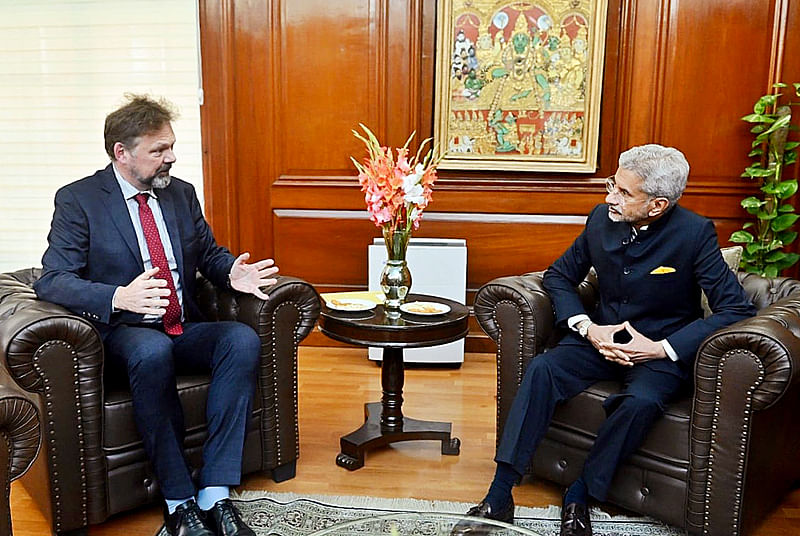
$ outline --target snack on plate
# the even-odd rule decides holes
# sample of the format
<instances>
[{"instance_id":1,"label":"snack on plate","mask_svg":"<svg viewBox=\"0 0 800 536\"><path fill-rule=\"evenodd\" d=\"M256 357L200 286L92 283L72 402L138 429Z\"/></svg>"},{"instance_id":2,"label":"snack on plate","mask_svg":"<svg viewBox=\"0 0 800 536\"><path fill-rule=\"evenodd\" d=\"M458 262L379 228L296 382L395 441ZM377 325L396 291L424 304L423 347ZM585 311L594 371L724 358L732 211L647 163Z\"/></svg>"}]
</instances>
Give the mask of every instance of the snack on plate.
<instances>
[{"instance_id":1,"label":"snack on plate","mask_svg":"<svg viewBox=\"0 0 800 536\"><path fill-rule=\"evenodd\" d=\"M407 310L411 312L429 314L441 312L441 308L433 304L419 303L408 304Z\"/></svg>"},{"instance_id":2,"label":"snack on plate","mask_svg":"<svg viewBox=\"0 0 800 536\"><path fill-rule=\"evenodd\" d=\"M346 300L331 299L330 302L331 304L340 309L356 310L363 309L364 305L358 302Z\"/></svg>"}]
</instances>

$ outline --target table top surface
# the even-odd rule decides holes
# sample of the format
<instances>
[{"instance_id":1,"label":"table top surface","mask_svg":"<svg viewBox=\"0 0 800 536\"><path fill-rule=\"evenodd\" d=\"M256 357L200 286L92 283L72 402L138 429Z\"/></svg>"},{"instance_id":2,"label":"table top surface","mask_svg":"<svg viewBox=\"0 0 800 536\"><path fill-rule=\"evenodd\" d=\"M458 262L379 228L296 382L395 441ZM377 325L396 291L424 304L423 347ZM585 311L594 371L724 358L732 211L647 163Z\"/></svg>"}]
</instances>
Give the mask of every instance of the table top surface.
<instances>
[{"instance_id":1,"label":"table top surface","mask_svg":"<svg viewBox=\"0 0 800 536\"><path fill-rule=\"evenodd\" d=\"M323 302L319 322L321 331L332 338L354 344L383 347L419 347L436 345L454 341L466 336L468 329L469 309L464 305L450 299L422 294L410 294L405 302L421 301L441 303L449 306L450 310L441 314L421 315L402 312L400 318L394 319L387 315L383 305L379 304L370 310L349 312L332 309Z\"/></svg>"},{"instance_id":2,"label":"table top surface","mask_svg":"<svg viewBox=\"0 0 800 536\"><path fill-rule=\"evenodd\" d=\"M414 535L435 536L449 536L457 523L463 520L477 520L462 515L448 514L432 512L395 512L395 513L348 521L331 526L313 533L313 536L396 536ZM539 536L538 534L527 529L493 520L479 520L490 528L491 536Z\"/></svg>"}]
</instances>

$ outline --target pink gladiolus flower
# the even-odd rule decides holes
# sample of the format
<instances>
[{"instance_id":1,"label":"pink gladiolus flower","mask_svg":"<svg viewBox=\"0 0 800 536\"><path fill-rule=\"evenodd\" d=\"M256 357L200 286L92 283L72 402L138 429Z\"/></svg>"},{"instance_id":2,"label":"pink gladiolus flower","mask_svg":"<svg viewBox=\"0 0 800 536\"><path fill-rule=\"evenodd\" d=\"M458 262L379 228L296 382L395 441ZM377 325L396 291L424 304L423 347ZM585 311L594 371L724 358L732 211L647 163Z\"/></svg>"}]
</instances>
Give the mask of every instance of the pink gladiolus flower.
<instances>
[{"instance_id":1,"label":"pink gladiolus flower","mask_svg":"<svg viewBox=\"0 0 800 536\"><path fill-rule=\"evenodd\" d=\"M437 176L435 167L439 159L433 156L434 149L421 156L422 149L430 139L423 141L416 155L410 158L408 146L413 136L409 137L405 145L393 151L390 147L381 146L374 134L365 125L360 125L365 135L353 131L354 135L365 143L368 153L368 157L361 162L351 158L358 171L358 181L364 196L369 216L376 226L391 229L411 230L418 228L423 211L432 200L432 187Z\"/></svg>"}]
</instances>

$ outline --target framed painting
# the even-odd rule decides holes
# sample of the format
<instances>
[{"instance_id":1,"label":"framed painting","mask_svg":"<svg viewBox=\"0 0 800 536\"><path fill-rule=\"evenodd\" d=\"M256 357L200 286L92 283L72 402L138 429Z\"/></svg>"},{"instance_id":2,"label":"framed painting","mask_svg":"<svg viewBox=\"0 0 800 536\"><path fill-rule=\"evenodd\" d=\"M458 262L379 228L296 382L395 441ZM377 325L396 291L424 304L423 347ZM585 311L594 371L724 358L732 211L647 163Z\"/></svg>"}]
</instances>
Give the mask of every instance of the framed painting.
<instances>
[{"instance_id":1,"label":"framed painting","mask_svg":"<svg viewBox=\"0 0 800 536\"><path fill-rule=\"evenodd\" d=\"M537 0L533 1L487 0L439 0L437 20L437 54L434 137L444 155L439 167L444 169L538 171L589 173L596 171L606 22L607 0Z\"/></svg>"}]
</instances>

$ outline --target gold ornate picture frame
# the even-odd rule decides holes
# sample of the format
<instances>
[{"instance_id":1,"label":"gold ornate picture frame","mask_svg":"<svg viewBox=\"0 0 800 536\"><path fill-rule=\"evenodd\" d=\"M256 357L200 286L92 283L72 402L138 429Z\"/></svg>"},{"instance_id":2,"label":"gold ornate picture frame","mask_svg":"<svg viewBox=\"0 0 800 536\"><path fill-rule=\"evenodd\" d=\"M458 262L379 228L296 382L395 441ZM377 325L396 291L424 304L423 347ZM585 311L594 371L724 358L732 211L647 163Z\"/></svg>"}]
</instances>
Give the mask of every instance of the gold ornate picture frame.
<instances>
[{"instance_id":1,"label":"gold ornate picture frame","mask_svg":"<svg viewBox=\"0 0 800 536\"><path fill-rule=\"evenodd\" d=\"M607 0L547 0L525 1L495 0L438 0L435 115L434 136L444 156L438 167L446 169L574 172L594 172L597 168L600 107L606 26Z\"/></svg>"}]
</instances>

